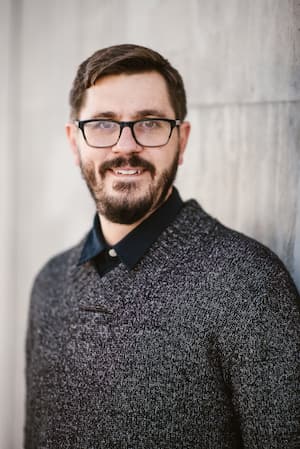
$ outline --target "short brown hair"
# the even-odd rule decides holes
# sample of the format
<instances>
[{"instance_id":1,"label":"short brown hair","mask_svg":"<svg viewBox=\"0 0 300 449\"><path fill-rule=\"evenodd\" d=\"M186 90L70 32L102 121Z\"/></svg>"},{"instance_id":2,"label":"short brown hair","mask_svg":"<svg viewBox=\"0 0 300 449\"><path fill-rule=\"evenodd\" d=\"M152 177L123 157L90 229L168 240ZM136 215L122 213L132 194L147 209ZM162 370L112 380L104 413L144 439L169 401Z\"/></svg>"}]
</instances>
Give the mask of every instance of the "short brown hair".
<instances>
[{"instance_id":1,"label":"short brown hair","mask_svg":"<svg viewBox=\"0 0 300 449\"><path fill-rule=\"evenodd\" d=\"M186 107L186 96L183 81L178 71L163 57L157 52L145 47L131 44L124 44L109 47L99 50L94 53L80 65L73 83L69 98L72 119L77 119L81 107L84 101L86 89L95 84L97 80L107 75L130 74L155 71L162 75L166 82L171 104L174 110L177 119L184 120L187 112Z\"/></svg>"}]
</instances>

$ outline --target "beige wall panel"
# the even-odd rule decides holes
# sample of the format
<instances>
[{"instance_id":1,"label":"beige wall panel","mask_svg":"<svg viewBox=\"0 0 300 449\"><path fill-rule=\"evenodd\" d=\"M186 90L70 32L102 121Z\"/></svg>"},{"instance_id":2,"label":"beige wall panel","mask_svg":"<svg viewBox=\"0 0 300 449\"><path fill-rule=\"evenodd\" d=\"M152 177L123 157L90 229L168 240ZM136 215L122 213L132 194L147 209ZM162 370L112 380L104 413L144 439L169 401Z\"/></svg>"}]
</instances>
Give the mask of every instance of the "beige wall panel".
<instances>
[{"instance_id":1,"label":"beige wall panel","mask_svg":"<svg viewBox=\"0 0 300 449\"><path fill-rule=\"evenodd\" d=\"M14 269L14 241L15 235L14 230L15 190L16 176L14 168L16 156L11 138L11 119L14 112L14 100L11 96L15 87L12 84L13 80L11 55L16 42L10 39L12 31L12 6L9 0L1 0L0 29L0 51L1 59L0 82L1 89L0 98L0 134L1 138L0 153L0 240L1 244L0 259L0 363L1 367L0 374L0 448L13 449L12 442L13 417L12 410L12 403L14 395L15 375L14 357L15 351L15 332L14 319L16 311L15 294L15 284L17 280L17 273Z\"/></svg>"},{"instance_id":2,"label":"beige wall panel","mask_svg":"<svg viewBox=\"0 0 300 449\"><path fill-rule=\"evenodd\" d=\"M117 1L106 1L90 0L79 12L85 19L80 27L81 37L80 47L85 55L98 48L115 43L130 42L145 44L162 51L179 68L185 79L190 101L193 105L201 103L211 104L218 103L300 100L299 59L299 51L297 45L300 38L300 13L298 0L227 0L226 2L218 0L191 0L187 2L168 0L152 0L141 2L137 0Z\"/></svg>"},{"instance_id":3,"label":"beige wall panel","mask_svg":"<svg viewBox=\"0 0 300 449\"><path fill-rule=\"evenodd\" d=\"M299 143L300 139L300 103L275 103L273 104L247 105L192 109L190 115L193 128L189 149L186 153L185 164L180 168L177 183L185 197L195 196L207 210L227 225L252 236L269 246L281 257L298 280L300 276L300 266L295 267L293 251L295 236L300 159Z\"/></svg>"}]
</instances>

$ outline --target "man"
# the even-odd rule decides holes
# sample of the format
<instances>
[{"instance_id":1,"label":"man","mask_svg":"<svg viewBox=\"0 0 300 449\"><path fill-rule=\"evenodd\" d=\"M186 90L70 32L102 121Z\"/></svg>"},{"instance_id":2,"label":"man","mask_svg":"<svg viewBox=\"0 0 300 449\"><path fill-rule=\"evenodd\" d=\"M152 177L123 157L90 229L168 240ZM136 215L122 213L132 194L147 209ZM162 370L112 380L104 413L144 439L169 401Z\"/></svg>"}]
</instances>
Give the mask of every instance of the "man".
<instances>
[{"instance_id":1,"label":"man","mask_svg":"<svg viewBox=\"0 0 300 449\"><path fill-rule=\"evenodd\" d=\"M186 103L184 87L180 75L164 58L152 50L134 45L120 45L98 51L80 65L70 94L71 118L65 129L76 161L95 201L97 211L91 231L78 245L50 260L38 275L32 292L27 343L27 404L25 448L136 449L284 449L300 447L299 397L299 297L291 278L278 258L261 244L225 227L205 213L194 199L183 203L173 184L178 165L182 163L190 128L186 120Z\"/></svg>"}]
</instances>

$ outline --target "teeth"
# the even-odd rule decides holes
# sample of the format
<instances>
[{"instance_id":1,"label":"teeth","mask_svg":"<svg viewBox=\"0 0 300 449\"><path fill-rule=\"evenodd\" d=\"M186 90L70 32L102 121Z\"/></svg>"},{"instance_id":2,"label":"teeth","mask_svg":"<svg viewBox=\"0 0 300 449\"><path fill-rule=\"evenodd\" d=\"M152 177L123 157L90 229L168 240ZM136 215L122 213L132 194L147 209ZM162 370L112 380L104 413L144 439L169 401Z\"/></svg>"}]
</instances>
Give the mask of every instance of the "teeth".
<instances>
[{"instance_id":1,"label":"teeth","mask_svg":"<svg viewBox=\"0 0 300 449\"><path fill-rule=\"evenodd\" d=\"M126 175L130 175L139 174L140 172L139 170L131 169L128 170L124 169L118 169L117 172L117 174Z\"/></svg>"}]
</instances>

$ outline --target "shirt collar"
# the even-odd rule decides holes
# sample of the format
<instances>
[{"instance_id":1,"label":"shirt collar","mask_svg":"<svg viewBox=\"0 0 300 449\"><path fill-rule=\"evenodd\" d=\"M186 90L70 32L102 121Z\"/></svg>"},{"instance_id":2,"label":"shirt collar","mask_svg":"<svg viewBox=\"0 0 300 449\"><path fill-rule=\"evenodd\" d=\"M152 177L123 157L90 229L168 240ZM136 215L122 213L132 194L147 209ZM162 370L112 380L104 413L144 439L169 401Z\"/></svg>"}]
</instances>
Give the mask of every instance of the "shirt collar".
<instances>
[{"instance_id":1,"label":"shirt collar","mask_svg":"<svg viewBox=\"0 0 300 449\"><path fill-rule=\"evenodd\" d=\"M134 267L167 226L172 222L182 207L183 202L176 188L173 188L171 195L160 207L138 226L134 229L113 247L121 261L130 269ZM93 226L86 238L78 264L80 265L92 259L102 252L109 248L104 239L102 232L98 214L96 214L94 219Z\"/></svg>"}]
</instances>

